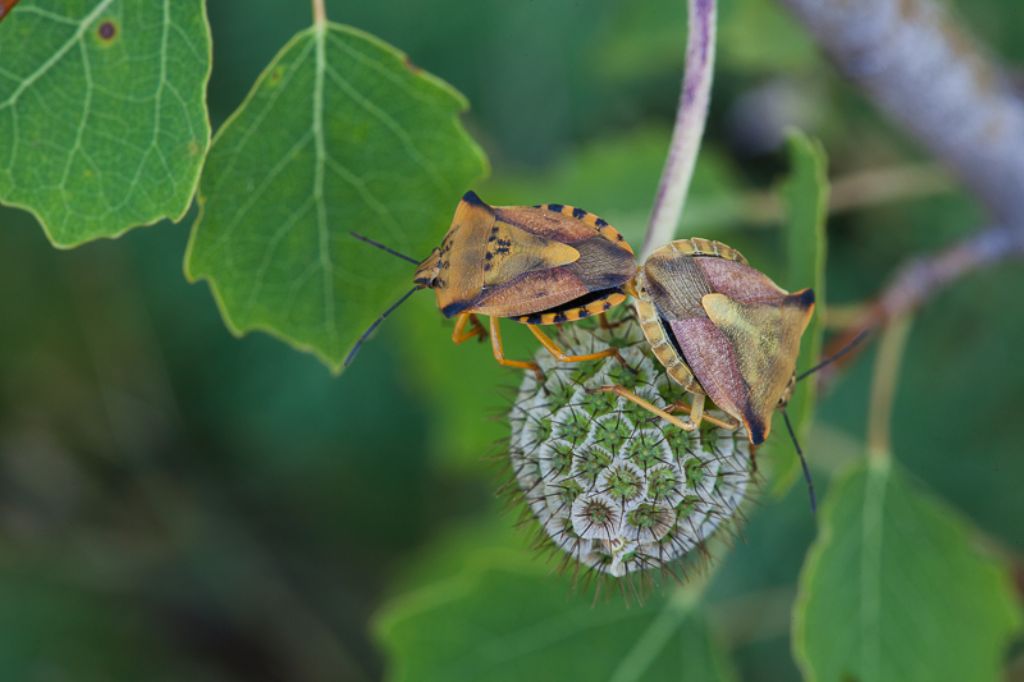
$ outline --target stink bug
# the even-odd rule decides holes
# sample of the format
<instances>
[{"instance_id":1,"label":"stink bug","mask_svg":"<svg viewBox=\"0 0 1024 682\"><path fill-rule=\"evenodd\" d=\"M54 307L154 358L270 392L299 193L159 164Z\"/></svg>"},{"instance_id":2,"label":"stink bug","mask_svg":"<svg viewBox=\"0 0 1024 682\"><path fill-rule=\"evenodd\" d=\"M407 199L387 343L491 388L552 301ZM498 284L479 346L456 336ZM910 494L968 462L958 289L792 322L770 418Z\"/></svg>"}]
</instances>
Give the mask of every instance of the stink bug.
<instances>
[{"instance_id":1,"label":"stink bug","mask_svg":"<svg viewBox=\"0 0 1024 682\"><path fill-rule=\"evenodd\" d=\"M527 325L536 338L560 361L573 362L598 359L618 354L615 348L585 355L566 355L538 326L573 321L603 313L626 300L625 287L638 270L631 248L619 233L604 220L584 210L561 204L491 207L470 190L461 199L449 229L441 244L422 263L357 234L353 236L417 265L413 280L415 286L378 318L362 336L344 361L348 366L364 340L399 305L418 289L434 289L438 307L446 318L456 318L452 339L456 344L488 334L475 315L487 315L494 357L501 365L540 371L536 363L505 358L498 318L510 318Z\"/></svg>"},{"instance_id":2,"label":"stink bug","mask_svg":"<svg viewBox=\"0 0 1024 682\"><path fill-rule=\"evenodd\" d=\"M708 398L745 428L751 444L758 445L770 435L772 411L787 404L795 382L795 368L801 337L814 310L814 294L809 288L790 294L758 270L752 268L738 251L717 241L696 238L674 241L652 253L631 283L638 322L656 357L673 380L695 396L688 421L678 424L691 431L702 421L704 400Z\"/></svg>"}]
</instances>

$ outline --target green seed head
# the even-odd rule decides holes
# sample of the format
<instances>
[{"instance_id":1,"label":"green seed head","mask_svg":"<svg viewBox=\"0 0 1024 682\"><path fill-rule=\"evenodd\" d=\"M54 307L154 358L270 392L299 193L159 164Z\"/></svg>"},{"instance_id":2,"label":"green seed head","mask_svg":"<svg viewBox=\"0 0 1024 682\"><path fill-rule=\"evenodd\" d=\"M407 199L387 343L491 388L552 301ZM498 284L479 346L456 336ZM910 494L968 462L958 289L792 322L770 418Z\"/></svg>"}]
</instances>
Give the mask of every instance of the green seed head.
<instances>
[{"instance_id":1,"label":"green seed head","mask_svg":"<svg viewBox=\"0 0 1024 682\"><path fill-rule=\"evenodd\" d=\"M611 331L577 323L558 333L558 343L570 353L583 354L614 346L620 349L624 363L613 357L588 363L562 364L541 348L535 359L546 376L540 383L531 372L526 372L511 416L511 461L522 496L552 542L563 551L589 567L616 577L674 561L705 541L716 530L733 519L751 481L750 450L743 430L727 431L705 423L700 430L687 433L615 394L594 391L602 386L623 385L654 405L665 406L667 397L677 400L684 395L653 357L634 322L627 320Z\"/></svg>"}]
</instances>

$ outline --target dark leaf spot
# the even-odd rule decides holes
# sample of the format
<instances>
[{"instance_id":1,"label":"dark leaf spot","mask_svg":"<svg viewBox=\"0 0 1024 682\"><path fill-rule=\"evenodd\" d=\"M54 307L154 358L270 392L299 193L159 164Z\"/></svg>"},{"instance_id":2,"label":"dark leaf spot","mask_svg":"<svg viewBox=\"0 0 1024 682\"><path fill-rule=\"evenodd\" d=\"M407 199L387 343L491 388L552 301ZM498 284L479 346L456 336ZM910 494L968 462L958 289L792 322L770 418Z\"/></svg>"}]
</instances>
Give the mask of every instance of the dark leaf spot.
<instances>
[{"instance_id":1,"label":"dark leaf spot","mask_svg":"<svg viewBox=\"0 0 1024 682\"><path fill-rule=\"evenodd\" d=\"M113 39L117 32L115 24L111 21L104 21L99 27L98 34L101 39L108 41Z\"/></svg>"}]
</instances>

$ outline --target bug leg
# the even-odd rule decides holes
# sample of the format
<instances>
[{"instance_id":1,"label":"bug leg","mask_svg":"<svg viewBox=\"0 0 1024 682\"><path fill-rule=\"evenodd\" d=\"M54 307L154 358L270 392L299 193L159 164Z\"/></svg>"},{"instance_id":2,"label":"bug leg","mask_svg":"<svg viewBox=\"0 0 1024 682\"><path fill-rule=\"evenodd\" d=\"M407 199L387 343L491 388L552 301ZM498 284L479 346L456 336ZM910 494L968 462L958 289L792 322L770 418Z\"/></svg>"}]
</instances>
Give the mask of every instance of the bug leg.
<instances>
[{"instance_id":1,"label":"bug leg","mask_svg":"<svg viewBox=\"0 0 1024 682\"><path fill-rule=\"evenodd\" d=\"M688 412L690 416L690 420L696 428L704 421L711 423L718 427L729 430L735 430L739 426L738 422L723 419L704 413L704 405L706 400L706 396L702 394L696 394L692 405L682 401L669 406L666 411L671 412Z\"/></svg>"},{"instance_id":2,"label":"bug leg","mask_svg":"<svg viewBox=\"0 0 1024 682\"><path fill-rule=\"evenodd\" d=\"M692 423L685 422L679 418L670 414L625 388L621 386L613 385L615 386L604 386L590 390L594 392L607 392L614 393L634 403L671 424L685 431L692 431L697 427Z\"/></svg>"},{"instance_id":3,"label":"bug leg","mask_svg":"<svg viewBox=\"0 0 1024 682\"><path fill-rule=\"evenodd\" d=\"M601 328L605 330L610 330L615 329L621 326L625 322L622 320L615 322L610 322L608 319L607 313L601 313L598 317L598 321Z\"/></svg>"},{"instance_id":4,"label":"bug leg","mask_svg":"<svg viewBox=\"0 0 1024 682\"><path fill-rule=\"evenodd\" d=\"M544 381L544 376L538 365L532 362L513 360L507 359L504 354L503 344L499 325L498 318L492 316L490 318L490 330L493 354L495 359L500 365L510 367L522 369L530 369L535 373L539 381Z\"/></svg>"},{"instance_id":5,"label":"bug leg","mask_svg":"<svg viewBox=\"0 0 1024 682\"><path fill-rule=\"evenodd\" d=\"M604 350L598 352L580 355L568 355L546 334L536 326L527 324L528 328L543 346L558 360L562 362L580 362L594 360L612 356L619 356L618 349L610 347Z\"/></svg>"},{"instance_id":6,"label":"bug leg","mask_svg":"<svg viewBox=\"0 0 1024 682\"><path fill-rule=\"evenodd\" d=\"M694 396L689 413L690 420L696 428L699 428L704 416L704 408L707 395L701 394Z\"/></svg>"},{"instance_id":7,"label":"bug leg","mask_svg":"<svg viewBox=\"0 0 1024 682\"><path fill-rule=\"evenodd\" d=\"M480 339L483 340L487 335L487 331L483 325L479 321L475 314L470 314L470 324L478 334Z\"/></svg>"},{"instance_id":8,"label":"bug leg","mask_svg":"<svg viewBox=\"0 0 1024 682\"><path fill-rule=\"evenodd\" d=\"M477 319L475 315L471 313L461 313L456 319L455 326L452 335L452 341L457 345L476 337L482 338L486 335L486 331ZM473 328L466 333L465 328L468 323Z\"/></svg>"}]
</instances>

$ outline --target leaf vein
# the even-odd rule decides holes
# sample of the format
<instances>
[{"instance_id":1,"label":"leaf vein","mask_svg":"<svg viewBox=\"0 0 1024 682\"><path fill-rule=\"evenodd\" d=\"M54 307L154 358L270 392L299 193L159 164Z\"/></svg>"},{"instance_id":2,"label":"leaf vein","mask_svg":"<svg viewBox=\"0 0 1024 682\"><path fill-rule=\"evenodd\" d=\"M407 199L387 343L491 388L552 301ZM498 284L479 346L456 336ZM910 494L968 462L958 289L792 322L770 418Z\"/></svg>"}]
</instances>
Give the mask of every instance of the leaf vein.
<instances>
[{"instance_id":1,"label":"leaf vein","mask_svg":"<svg viewBox=\"0 0 1024 682\"><path fill-rule=\"evenodd\" d=\"M34 72L24 79L21 83L4 102L0 103L0 109L15 105L22 94L61 61L64 57L82 37L91 24L109 7L113 0L102 0L95 9L78 22L78 27L69 39Z\"/></svg>"},{"instance_id":2,"label":"leaf vein","mask_svg":"<svg viewBox=\"0 0 1024 682\"><path fill-rule=\"evenodd\" d=\"M345 79L332 69L327 68L327 72L336 85L344 91L351 99L385 126L401 141L411 159L430 176L435 185L440 189L447 192L451 189L440 175L434 165L419 152L408 133L402 126L389 115L363 96Z\"/></svg>"},{"instance_id":3,"label":"leaf vein","mask_svg":"<svg viewBox=\"0 0 1024 682\"><path fill-rule=\"evenodd\" d=\"M315 84L313 94L313 130L315 142L315 153L314 196L317 206L317 221L319 240L320 262L323 269L325 328L329 338L332 342L336 340L335 307L333 277L334 267L330 252L328 216L323 192L326 158L326 150L323 126L323 102L324 74L327 69L325 50L325 42L326 29L324 24L319 24L315 34L316 52Z\"/></svg>"}]
</instances>

